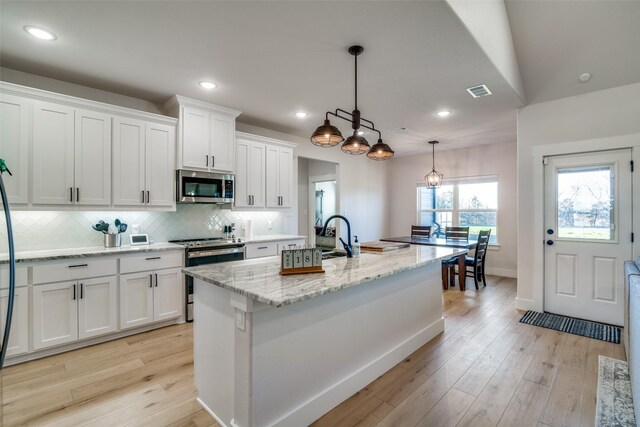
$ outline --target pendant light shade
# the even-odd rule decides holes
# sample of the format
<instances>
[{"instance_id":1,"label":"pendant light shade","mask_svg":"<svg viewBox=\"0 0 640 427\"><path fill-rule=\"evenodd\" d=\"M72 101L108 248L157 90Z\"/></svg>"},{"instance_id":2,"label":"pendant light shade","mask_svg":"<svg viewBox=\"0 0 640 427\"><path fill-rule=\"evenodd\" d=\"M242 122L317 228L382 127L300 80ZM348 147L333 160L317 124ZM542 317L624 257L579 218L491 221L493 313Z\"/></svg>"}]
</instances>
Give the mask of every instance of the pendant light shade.
<instances>
[{"instance_id":1,"label":"pendant light shade","mask_svg":"<svg viewBox=\"0 0 640 427\"><path fill-rule=\"evenodd\" d=\"M437 141L429 141L428 143L432 145L432 171L430 172L424 177L426 185L431 188L441 186L443 179L443 174L439 172L435 169L435 144L440 143Z\"/></svg>"},{"instance_id":2,"label":"pendant light shade","mask_svg":"<svg viewBox=\"0 0 640 427\"><path fill-rule=\"evenodd\" d=\"M341 148L343 152L353 155L359 155L364 154L368 152L370 147L368 142L364 137L357 135L357 131L354 129L354 133L346 139Z\"/></svg>"},{"instance_id":3,"label":"pendant light shade","mask_svg":"<svg viewBox=\"0 0 640 427\"><path fill-rule=\"evenodd\" d=\"M394 156L394 151L387 144L383 143L382 139L378 139L378 142L372 146L367 155L368 158L374 160L386 160Z\"/></svg>"},{"instance_id":4,"label":"pendant light shade","mask_svg":"<svg viewBox=\"0 0 640 427\"><path fill-rule=\"evenodd\" d=\"M318 146L331 147L336 145L344 141L344 138L341 133L337 127L331 125L329 120L325 118L324 124L318 127L313 134L310 139L313 144Z\"/></svg>"},{"instance_id":5,"label":"pendant light shade","mask_svg":"<svg viewBox=\"0 0 640 427\"><path fill-rule=\"evenodd\" d=\"M385 160L393 157L394 153L388 145L383 143L381 137L381 132L375 126L373 122L362 117L358 107L358 56L363 53L364 47L357 45L353 45L348 48L348 53L354 57L354 109L350 112L339 108L334 111L328 111L326 114L324 124L318 127L311 136L310 140L314 145L326 147L332 147L344 141L341 147L342 151L348 154L353 155L367 154L368 158L374 160ZM329 119L329 115L347 121L351 123L351 127L354 131L352 136L349 136L346 141L338 129L330 124ZM365 138L358 135L358 130L362 127L378 133L379 138L377 143L371 148Z\"/></svg>"}]
</instances>

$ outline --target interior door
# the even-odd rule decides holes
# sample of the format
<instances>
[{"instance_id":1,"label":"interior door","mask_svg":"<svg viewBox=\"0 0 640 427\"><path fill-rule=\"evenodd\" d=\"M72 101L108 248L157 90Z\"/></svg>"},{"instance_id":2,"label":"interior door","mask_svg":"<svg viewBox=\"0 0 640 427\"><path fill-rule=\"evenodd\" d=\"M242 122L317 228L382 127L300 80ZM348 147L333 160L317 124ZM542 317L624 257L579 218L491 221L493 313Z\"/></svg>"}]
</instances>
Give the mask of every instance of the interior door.
<instances>
[{"instance_id":1,"label":"interior door","mask_svg":"<svg viewBox=\"0 0 640 427\"><path fill-rule=\"evenodd\" d=\"M545 158L545 311L553 313L618 325L622 325L624 313L623 304L624 289L623 262L632 258L632 195L631 150L627 149Z\"/></svg>"}]
</instances>

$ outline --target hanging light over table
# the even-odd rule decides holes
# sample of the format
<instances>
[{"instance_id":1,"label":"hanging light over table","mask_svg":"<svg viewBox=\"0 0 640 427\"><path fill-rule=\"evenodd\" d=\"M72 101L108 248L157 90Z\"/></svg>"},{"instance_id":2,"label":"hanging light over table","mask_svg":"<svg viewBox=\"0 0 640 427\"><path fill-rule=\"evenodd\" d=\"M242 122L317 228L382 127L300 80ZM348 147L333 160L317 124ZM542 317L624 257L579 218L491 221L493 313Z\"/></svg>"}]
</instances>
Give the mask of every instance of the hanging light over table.
<instances>
[{"instance_id":1,"label":"hanging light over table","mask_svg":"<svg viewBox=\"0 0 640 427\"><path fill-rule=\"evenodd\" d=\"M435 170L435 145L440 142L434 140L427 142L432 145L432 171L430 172L424 177L426 185L431 188L440 186L443 180L443 174Z\"/></svg>"},{"instance_id":2,"label":"hanging light over table","mask_svg":"<svg viewBox=\"0 0 640 427\"><path fill-rule=\"evenodd\" d=\"M367 153L367 157L374 160L385 160L393 157L394 152L387 144L383 143L380 131L376 129L374 123L366 119L362 118L357 103L357 90L358 86L357 77L357 58L365 49L361 46L356 45L349 47L348 52L354 57L355 63L355 105L354 110L350 113L341 109L337 109L333 112L330 111L326 113L324 123L315 130L310 139L314 145L326 147L332 147L344 141L341 147L342 151L348 154L354 155L358 155ZM353 134L345 140L340 131L330 123L329 115L351 122ZM378 133L378 142L371 148L366 139L358 134L360 127L368 129Z\"/></svg>"}]
</instances>

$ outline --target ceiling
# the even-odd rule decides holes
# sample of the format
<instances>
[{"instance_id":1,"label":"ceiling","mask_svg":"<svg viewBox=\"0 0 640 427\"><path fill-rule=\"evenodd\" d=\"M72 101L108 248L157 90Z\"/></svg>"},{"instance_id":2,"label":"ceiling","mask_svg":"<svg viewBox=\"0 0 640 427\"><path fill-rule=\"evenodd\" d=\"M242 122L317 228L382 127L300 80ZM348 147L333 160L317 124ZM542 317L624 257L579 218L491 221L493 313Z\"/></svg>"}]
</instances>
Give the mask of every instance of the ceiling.
<instances>
[{"instance_id":1,"label":"ceiling","mask_svg":"<svg viewBox=\"0 0 640 427\"><path fill-rule=\"evenodd\" d=\"M0 1L0 63L5 67L162 103L175 93L243 111L238 121L306 137L323 121L326 110L353 109L353 58L345 52L350 44L361 44L366 48L359 60L359 107L364 117L375 123L398 156L428 151L427 140L439 139L443 148L459 148L499 142L516 142L516 110L522 103L445 1L334 2L282 1L191 2L15 1ZM593 61L568 65L563 61L576 62L568 53L581 41L555 30L571 25L581 34L592 28L582 23L568 24L554 15L558 12L569 20L573 7L547 2L508 2L507 7L527 96L537 102L559 93L559 97L606 82L613 86L630 79L626 71L608 70L616 79L603 76L606 70L619 63L637 66L639 57L600 64ZM617 37L626 39L639 33L627 27L637 8L631 7L618 13L606 12L606 18L625 22ZM59 38L54 42L45 42L32 38L22 30L25 25L37 25L53 31ZM588 66L595 78L584 86L563 87L562 79L574 78ZM494 94L473 100L464 89L484 82ZM197 86L200 80L213 80L219 87L208 92ZM440 109L452 110L452 115L444 120L434 115ZM333 121L345 134L349 132L348 122ZM596 36L590 38L598 49L609 51ZM584 16L599 23L596 7ZM301 110L311 113L306 119L297 119L294 112ZM594 55L587 48L578 50L586 59ZM548 34L555 34L561 41L548 41ZM365 135L373 144L375 135ZM545 48L554 54L545 56Z\"/></svg>"}]
</instances>

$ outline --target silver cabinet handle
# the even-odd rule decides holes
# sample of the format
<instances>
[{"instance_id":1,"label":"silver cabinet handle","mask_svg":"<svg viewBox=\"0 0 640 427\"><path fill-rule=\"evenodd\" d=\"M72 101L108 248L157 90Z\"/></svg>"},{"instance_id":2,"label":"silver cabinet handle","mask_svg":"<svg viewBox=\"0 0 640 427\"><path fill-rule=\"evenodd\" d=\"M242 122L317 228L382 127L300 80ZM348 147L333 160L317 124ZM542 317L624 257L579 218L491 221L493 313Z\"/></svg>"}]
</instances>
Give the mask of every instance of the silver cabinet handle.
<instances>
[{"instance_id":1,"label":"silver cabinet handle","mask_svg":"<svg viewBox=\"0 0 640 427\"><path fill-rule=\"evenodd\" d=\"M148 204L150 200L150 192L148 189L146 192L146 203Z\"/></svg>"},{"instance_id":2,"label":"silver cabinet handle","mask_svg":"<svg viewBox=\"0 0 640 427\"><path fill-rule=\"evenodd\" d=\"M149 287L152 288L153 286L153 274L149 274Z\"/></svg>"},{"instance_id":3,"label":"silver cabinet handle","mask_svg":"<svg viewBox=\"0 0 640 427\"><path fill-rule=\"evenodd\" d=\"M155 277L155 287L158 287L158 276L156 272Z\"/></svg>"},{"instance_id":4,"label":"silver cabinet handle","mask_svg":"<svg viewBox=\"0 0 640 427\"><path fill-rule=\"evenodd\" d=\"M76 202L79 202L80 199L79 194L79 187L77 187L76 190Z\"/></svg>"},{"instance_id":5,"label":"silver cabinet handle","mask_svg":"<svg viewBox=\"0 0 640 427\"><path fill-rule=\"evenodd\" d=\"M74 188L70 187L70 202L73 202L73 189Z\"/></svg>"}]
</instances>

